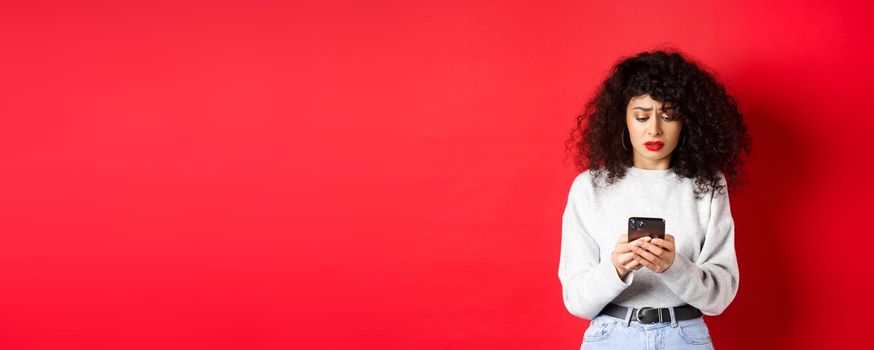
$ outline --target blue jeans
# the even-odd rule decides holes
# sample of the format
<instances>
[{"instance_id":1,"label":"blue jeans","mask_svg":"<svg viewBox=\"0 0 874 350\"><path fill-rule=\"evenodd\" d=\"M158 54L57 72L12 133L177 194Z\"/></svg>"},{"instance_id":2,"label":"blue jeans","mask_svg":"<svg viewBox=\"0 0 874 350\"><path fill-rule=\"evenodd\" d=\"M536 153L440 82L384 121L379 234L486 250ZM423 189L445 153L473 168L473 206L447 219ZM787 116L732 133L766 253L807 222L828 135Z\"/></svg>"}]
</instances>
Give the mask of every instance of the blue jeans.
<instances>
[{"instance_id":1,"label":"blue jeans","mask_svg":"<svg viewBox=\"0 0 874 350\"><path fill-rule=\"evenodd\" d=\"M606 349L645 349L649 350L666 349L714 349L708 328L702 317L681 321L667 320L663 322L648 324L642 324L635 320L633 316L622 319L606 315L600 315L591 320L590 326L586 329L581 349L585 350Z\"/></svg>"}]
</instances>

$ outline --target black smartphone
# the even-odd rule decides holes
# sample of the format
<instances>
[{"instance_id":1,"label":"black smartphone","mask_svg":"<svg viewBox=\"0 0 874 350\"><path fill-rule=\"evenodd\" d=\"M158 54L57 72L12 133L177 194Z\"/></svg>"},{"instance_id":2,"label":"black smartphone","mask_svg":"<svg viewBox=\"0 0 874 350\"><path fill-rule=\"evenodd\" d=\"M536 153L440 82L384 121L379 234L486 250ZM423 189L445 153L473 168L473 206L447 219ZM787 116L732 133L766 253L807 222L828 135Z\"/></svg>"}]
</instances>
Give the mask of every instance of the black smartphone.
<instances>
[{"instance_id":1,"label":"black smartphone","mask_svg":"<svg viewBox=\"0 0 874 350\"><path fill-rule=\"evenodd\" d=\"M657 238L664 239L665 235L665 220L661 218L641 217L630 217L628 220L628 242L631 242L642 237L648 236L652 238Z\"/></svg>"}]
</instances>

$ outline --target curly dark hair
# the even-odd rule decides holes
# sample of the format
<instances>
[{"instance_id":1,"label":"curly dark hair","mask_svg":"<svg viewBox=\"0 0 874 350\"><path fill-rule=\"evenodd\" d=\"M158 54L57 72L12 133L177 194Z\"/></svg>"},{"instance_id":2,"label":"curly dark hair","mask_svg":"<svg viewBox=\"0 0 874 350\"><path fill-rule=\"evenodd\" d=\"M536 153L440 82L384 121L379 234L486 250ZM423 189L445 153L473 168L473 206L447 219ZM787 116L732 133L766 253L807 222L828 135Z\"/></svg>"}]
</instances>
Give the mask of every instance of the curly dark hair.
<instances>
[{"instance_id":1,"label":"curly dark hair","mask_svg":"<svg viewBox=\"0 0 874 350\"><path fill-rule=\"evenodd\" d=\"M633 166L633 152L624 150L623 143L631 144L626 131L626 110L631 98L647 94L653 99L667 105L675 105L678 119L682 121L681 138L685 136L684 145L673 151L670 166L679 177L695 178L697 198L710 191L720 192L725 186L720 184L719 172L724 172L727 186L732 190L739 185L742 165L741 152L751 153L752 142L734 99L719 81L699 63L689 59L677 50L669 48L640 53L621 59L611 68L610 74L598 88L593 98L586 103L583 114L579 115L566 143L566 154L574 154L574 163L579 171L591 168L594 181L607 171L607 183L612 184L616 179L625 177L625 166Z\"/></svg>"}]
</instances>

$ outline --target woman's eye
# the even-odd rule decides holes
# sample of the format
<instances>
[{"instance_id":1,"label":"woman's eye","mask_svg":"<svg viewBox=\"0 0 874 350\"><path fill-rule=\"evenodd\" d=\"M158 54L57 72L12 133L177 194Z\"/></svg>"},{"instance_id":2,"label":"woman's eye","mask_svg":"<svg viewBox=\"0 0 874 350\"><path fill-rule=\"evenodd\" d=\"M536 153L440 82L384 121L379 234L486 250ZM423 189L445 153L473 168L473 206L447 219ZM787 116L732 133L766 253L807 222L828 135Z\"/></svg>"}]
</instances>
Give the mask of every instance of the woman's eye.
<instances>
[{"instance_id":1,"label":"woman's eye","mask_svg":"<svg viewBox=\"0 0 874 350\"><path fill-rule=\"evenodd\" d=\"M678 119L675 117L671 117L667 115L665 115L661 118L666 121L674 121ZM642 117L644 118L635 117L636 120L640 122L644 122L648 120L650 118L648 117Z\"/></svg>"}]
</instances>

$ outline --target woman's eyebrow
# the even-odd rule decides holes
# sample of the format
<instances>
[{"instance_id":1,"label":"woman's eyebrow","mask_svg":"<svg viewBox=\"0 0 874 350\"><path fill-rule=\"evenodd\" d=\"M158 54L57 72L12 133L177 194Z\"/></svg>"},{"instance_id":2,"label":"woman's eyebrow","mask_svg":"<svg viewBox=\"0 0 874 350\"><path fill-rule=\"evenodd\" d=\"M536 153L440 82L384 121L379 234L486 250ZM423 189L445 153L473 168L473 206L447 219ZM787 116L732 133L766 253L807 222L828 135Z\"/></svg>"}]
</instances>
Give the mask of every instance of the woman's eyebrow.
<instances>
[{"instance_id":1,"label":"woman's eyebrow","mask_svg":"<svg viewBox=\"0 0 874 350\"><path fill-rule=\"evenodd\" d=\"M639 109L645 111L650 111L653 109L652 107L646 108L638 106L636 107L631 108L634 109ZM664 110L670 110L674 109L674 106L667 106L662 108Z\"/></svg>"}]
</instances>

